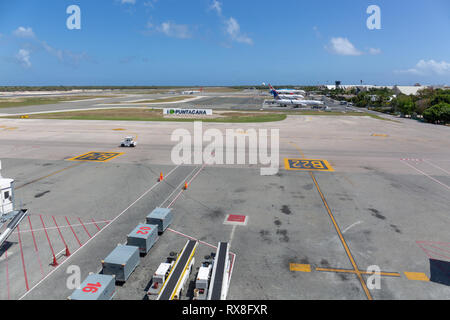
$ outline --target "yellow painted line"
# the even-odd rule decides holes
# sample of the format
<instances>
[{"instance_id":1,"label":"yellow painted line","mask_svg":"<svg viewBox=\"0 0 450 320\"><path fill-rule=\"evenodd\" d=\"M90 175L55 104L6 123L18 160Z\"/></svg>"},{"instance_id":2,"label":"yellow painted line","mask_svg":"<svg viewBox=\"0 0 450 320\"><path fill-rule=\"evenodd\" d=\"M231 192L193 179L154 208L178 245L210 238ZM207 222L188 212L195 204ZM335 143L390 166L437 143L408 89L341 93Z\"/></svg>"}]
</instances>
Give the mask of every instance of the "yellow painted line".
<instances>
[{"instance_id":1,"label":"yellow painted line","mask_svg":"<svg viewBox=\"0 0 450 320\"><path fill-rule=\"evenodd\" d=\"M355 274L358 272L354 270L343 269L323 268L316 268L316 271L325 272L347 273L351 273ZM398 277L400 277L400 274L396 272L371 272L359 271L359 273L366 275L371 275L375 274L383 276Z\"/></svg>"},{"instance_id":2,"label":"yellow painted line","mask_svg":"<svg viewBox=\"0 0 450 320\"><path fill-rule=\"evenodd\" d=\"M69 161L76 161L95 162L107 162L124 154L125 153L109 152L88 152L88 153L80 155L70 159L66 159Z\"/></svg>"},{"instance_id":3,"label":"yellow painted line","mask_svg":"<svg viewBox=\"0 0 450 320\"><path fill-rule=\"evenodd\" d=\"M334 172L334 170L328 162L328 161L320 159L293 159L285 158L285 169L287 170L306 171L327 171Z\"/></svg>"},{"instance_id":4,"label":"yellow painted line","mask_svg":"<svg viewBox=\"0 0 450 320\"><path fill-rule=\"evenodd\" d=\"M430 281L426 274L422 273L414 272L404 272L404 273L408 280L421 281Z\"/></svg>"},{"instance_id":5,"label":"yellow painted line","mask_svg":"<svg viewBox=\"0 0 450 320\"><path fill-rule=\"evenodd\" d=\"M389 135L385 134L372 134L372 136L377 137L389 137Z\"/></svg>"},{"instance_id":6,"label":"yellow painted line","mask_svg":"<svg viewBox=\"0 0 450 320\"><path fill-rule=\"evenodd\" d=\"M316 268L316 271L324 272L328 272L345 273L350 273L354 274L356 273L355 270L342 269L326 268L318 268L320 267Z\"/></svg>"},{"instance_id":7,"label":"yellow painted line","mask_svg":"<svg viewBox=\"0 0 450 320\"><path fill-rule=\"evenodd\" d=\"M302 264L290 263L290 271L305 272L311 272L311 266L308 264Z\"/></svg>"},{"instance_id":8,"label":"yellow painted line","mask_svg":"<svg viewBox=\"0 0 450 320\"><path fill-rule=\"evenodd\" d=\"M336 231L337 232L342 244L343 245L348 257L357 275L366 294L368 299L371 300L373 299L360 272L354 259L347 244L337 223L320 188L317 181L314 176L312 172L309 172L317 189L323 202L332 221Z\"/></svg>"},{"instance_id":9,"label":"yellow painted line","mask_svg":"<svg viewBox=\"0 0 450 320\"><path fill-rule=\"evenodd\" d=\"M125 131L126 129L121 128L118 128L114 129L111 130L115 131Z\"/></svg>"},{"instance_id":10,"label":"yellow painted line","mask_svg":"<svg viewBox=\"0 0 450 320\"><path fill-rule=\"evenodd\" d=\"M369 300L373 300L373 299L361 274L346 242L339 227L325 198L312 171L309 171L311 177L317 189L329 215L331 219L337 233L345 250L350 261L356 273L366 295ZM302 157L305 158L304 154L298 146L295 143L289 142L299 150Z\"/></svg>"},{"instance_id":11,"label":"yellow painted line","mask_svg":"<svg viewBox=\"0 0 450 320\"><path fill-rule=\"evenodd\" d=\"M300 147L298 147L295 143L291 142L288 143L290 144L296 148L299 152L302 158L306 158L303 152Z\"/></svg>"}]
</instances>

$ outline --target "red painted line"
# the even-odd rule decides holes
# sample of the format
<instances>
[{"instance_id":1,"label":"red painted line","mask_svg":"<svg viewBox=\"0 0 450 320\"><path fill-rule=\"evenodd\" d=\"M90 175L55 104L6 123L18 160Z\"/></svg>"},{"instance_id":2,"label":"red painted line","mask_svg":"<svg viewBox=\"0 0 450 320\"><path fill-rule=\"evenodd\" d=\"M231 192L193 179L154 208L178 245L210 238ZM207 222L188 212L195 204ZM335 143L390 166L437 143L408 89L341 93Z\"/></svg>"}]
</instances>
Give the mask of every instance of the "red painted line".
<instances>
[{"instance_id":1,"label":"red painted line","mask_svg":"<svg viewBox=\"0 0 450 320\"><path fill-rule=\"evenodd\" d=\"M450 253L450 249L445 249L438 247L437 247L433 245L429 244L428 246L432 247L439 250Z\"/></svg>"},{"instance_id":2,"label":"red painted line","mask_svg":"<svg viewBox=\"0 0 450 320\"><path fill-rule=\"evenodd\" d=\"M53 256L55 256L54 250L48 235L47 230L44 223L42 216L43 215L40 215L40 219L42 223L47 239L51 250Z\"/></svg>"},{"instance_id":3,"label":"red painted line","mask_svg":"<svg viewBox=\"0 0 450 320\"><path fill-rule=\"evenodd\" d=\"M79 217L78 219L82 225L87 234L88 234L89 238L92 238L90 234L84 224Z\"/></svg>"},{"instance_id":4,"label":"red painted line","mask_svg":"<svg viewBox=\"0 0 450 320\"><path fill-rule=\"evenodd\" d=\"M24 273L25 282L27 291L29 290L28 280L27 275L25 263L23 252L22 242L21 239L19 226L17 226L18 236L20 249L21 255L22 264Z\"/></svg>"},{"instance_id":5,"label":"red painted line","mask_svg":"<svg viewBox=\"0 0 450 320\"><path fill-rule=\"evenodd\" d=\"M170 228L167 228L167 230L182 236L195 241L199 241L198 242L210 247L217 249L217 247L215 246L200 240L195 238L182 233L174 230Z\"/></svg>"},{"instance_id":6,"label":"red painted line","mask_svg":"<svg viewBox=\"0 0 450 320\"><path fill-rule=\"evenodd\" d=\"M91 220L94 224L98 230L99 232L101 230L96 223L92 217Z\"/></svg>"},{"instance_id":7,"label":"red painted line","mask_svg":"<svg viewBox=\"0 0 450 320\"><path fill-rule=\"evenodd\" d=\"M53 222L54 220L55 225L57 228L59 234L64 244L65 248L67 248L67 244L66 243L64 237L63 237L58 225L54 216L52 216Z\"/></svg>"},{"instance_id":8,"label":"red painted line","mask_svg":"<svg viewBox=\"0 0 450 320\"><path fill-rule=\"evenodd\" d=\"M448 256L437 253L431 250L422 248L428 256L430 258L435 259L435 257L429 254L430 252L435 255L446 258L446 259L450 259L450 257Z\"/></svg>"},{"instance_id":9,"label":"red painted line","mask_svg":"<svg viewBox=\"0 0 450 320\"><path fill-rule=\"evenodd\" d=\"M442 242L430 241L416 241L417 244L421 244L419 243L426 244L437 244L446 246L450 246L450 243L446 242Z\"/></svg>"},{"instance_id":10,"label":"red painted line","mask_svg":"<svg viewBox=\"0 0 450 320\"><path fill-rule=\"evenodd\" d=\"M80 248L82 245L80 241L72 227L72 226L69 221L67 217L65 217L66 220L76 239L79 244Z\"/></svg>"},{"instance_id":11,"label":"red painted line","mask_svg":"<svg viewBox=\"0 0 450 320\"><path fill-rule=\"evenodd\" d=\"M7 249L5 252L5 256L6 272L6 278L7 286L8 296L8 300L10 300L10 292L9 275L8 264L8 260Z\"/></svg>"},{"instance_id":12,"label":"red painted line","mask_svg":"<svg viewBox=\"0 0 450 320\"><path fill-rule=\"evenodd\" d=\"M33 240L35 249L40 267L42 277L44 277L44 273L43 269L42 264L38 250L35 238L32 226L30 216L27 217L29 222L30 228L32 235Z\"/></svg>"},{"instance_id":13,"label":"red painted line","mask_svg":"<svg viewBox=\"0 0 450 320\"><path fill-rule=\"evenodd\" d=\"M66 259L60 264L51 271L42 279L37 283L28 291L17 300L23 300L26 296L40 285L49 277L60 268L73 257L79 251L84 247L91 241L96 237L102 232L98 232L81 247L72 252L72 255ZM102 231L112 224L121 217L132 207L149 193L158 186L161 184L156 183L151 187L119 214L111 220L108 223L102 230ZM178 165L168 173L166 177L170 176L176 169L180 167L180 165Z\"/></svg>"}]
</instances>

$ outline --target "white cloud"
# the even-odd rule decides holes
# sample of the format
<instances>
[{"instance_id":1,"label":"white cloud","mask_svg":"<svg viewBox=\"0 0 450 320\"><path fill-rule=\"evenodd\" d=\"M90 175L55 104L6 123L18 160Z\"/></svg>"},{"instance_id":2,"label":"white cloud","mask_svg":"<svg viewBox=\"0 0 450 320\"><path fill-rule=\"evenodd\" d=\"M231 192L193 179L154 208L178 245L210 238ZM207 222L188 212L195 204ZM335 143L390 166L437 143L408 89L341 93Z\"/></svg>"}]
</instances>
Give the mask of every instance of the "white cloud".
<instances>
[{"instance_id":1,"label":"white cloud","mask_svg":"<svg viewBox=\"0 0 450 320\"><path fill-rule=\"evenodd\" d=\"M34 38L35 36L33 31L31 27L28 27L28 28L20 26L19 28L14 31L13 32L14 35L18 37L25 38Z\"/></svg>"},{"instance_id":2,"label":"white cloud","mask_svg":"<svg viewBox=\"0 0 450 320\"><path fill-rule=\"evenodd\" d=\"M76 66L83 60L93 60L84 53L75 53L71 51L67 50L56 49L38 38L30 27L19 27L12 33L16 36L22 38L27 38L27 43L19 51L14 57L15 61L27 68L31 67L30 55L35 51L43 50L52 56L56 57L59 61L65 64Z\"/></svg>"},{"instance_id":3,"label":"white cloud","mask_svg":"<svg viewBox=\"0 0 450 320\"><path fill-rule=\"evenodd\" d=\"M20 64L26 68L30 68L32 64L31 65L30 57L30 53L29 51L24 49L20 49L16 56L15 56L17 60Z\"/></svg>"},{"instance_id":4,"label":"white cloud","mask_svg":"<svg viewBox=\"0 0 450 320\"><path fill-rule=\"evenodd\" d=\"M222 3L216 0L213 0L210 6L210 10L212 10L216 11L219 16L223 15L222 14Z\"/></svg>"},{"instance_id":5,"label":"white cloud","mask_svg":"<svg viewBox=\"0 0 450 320\"><path fill-rule=\"evenodd\" d=\"M381 49L377 48L369 48L369 54L373 55L377 55L382 53Z\"/></svg>"},{"instance_id":6,"label":"white cloud","mask_svg":"<svg viewBox=\"0 0 450 320\"><path fill-rule=\"evenodd\" d=\"M253 44L253 40L244 34L242 34L240 30L240 26L236 19L232 17L230 17L226 22L226 32L231 38L233 40L240 43L243 43L251 45Z\"/></svg>"},{"instance_id":7,"label":"white cloud","mask_svg":"<svg viewBox=\"0 0 450 320\"><path fill-rule=\"evenodd\" d=\"M150 0L145 2L144 1L144 6L147 7L154 8L154 7L158 0Z\"/></svg>"},{"instance_id":8,"label":"white cloud","mask_svg":"<svg viewBox=\"0 0 450 320\"><path fill-rule=\"evenodd\" d=\"M396 71L396 73L406 73L418 75L445 75L450 74L450 63L445 61L438 62L432 59L427 61L423 60L419 61L414 68L403 70Z\"/></svg>"},{"instance_id":9,"label":"white cloud","mask_svg":"<svg viewBox=\"0 0 450 320\"><path fill-rule=\"evenodd\" d=\"M154 25L150 22L148 22L147 27L148 28L164 34L169 37L171 37L183 39L187 39L192 37L190 30L188 25L179 24L169 21L162 23L161 24L156 26Z\"/></svg>"},{"instance_id":10,"label":"white cloud","mask_svg":"<svg viewBox=\"0 0 450 320\"><path fill-rule=\"evenodd\" d=\"M355 46L346 38L339 37L337 38L332 38L330 42L330 48L326 47L329 50L334 53L339 55L352 56L358 56L363 54L362 52L355 48Z\"/></svg>"},{"instance_id":11,"label":"white cloud","mask_svg":"<svg viewBox=\"0 0 450 320\"><path fill-rule=\"evenodd\" d=\"M130 4L134 5L136 2L136 0L121 0L121 4Z\"/></svg>"},{"instance_id":12,"label":"white cloud","mask_svg":"<svg viewBox=\"0 0 450 320\"><path fill-rule=\"evenodd\" d=\"M317 26L314 26L313 28L316 38L322 38L322 36Z\"/></svg>"}]
</instances>

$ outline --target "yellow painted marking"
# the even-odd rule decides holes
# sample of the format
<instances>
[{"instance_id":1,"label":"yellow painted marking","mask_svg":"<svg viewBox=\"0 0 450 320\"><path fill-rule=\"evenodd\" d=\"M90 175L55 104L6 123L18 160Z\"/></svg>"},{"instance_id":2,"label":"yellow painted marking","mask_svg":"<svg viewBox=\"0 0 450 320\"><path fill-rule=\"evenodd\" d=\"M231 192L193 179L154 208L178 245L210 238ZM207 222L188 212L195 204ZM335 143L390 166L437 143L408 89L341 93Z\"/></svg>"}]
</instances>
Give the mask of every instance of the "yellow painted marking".
<instances>
[{"instance_id":1,"label":"yellow painted marking","mask_svg":"<svg viewBox=\"0 0 450 320\"><path fill-rule=\"evenodd\" d=\"M369 300L373 300L373 299L361 274L361 272L358 268L356 263L344 238L340 229L324 196L312 171L310 169L309 173L323 202L330 217L337 233L345 250L354 270L357 275L360 282L366 295ZM295 146L299 150L302 157L306 158L301 150L296 144L291 142L291 145Z\"/></svg>"},{"instance_id":2,"label":"yellow painted marking","mask_svg":"<svg viewBox=\"0 0 450 320\"><path fill-rule=\"evenodd\" d=\"M119 156L124 154L125 153L109 152L91 152L84 154L67 160L70 161L82 161L101 162L106 162L111 160Z\"/></svg>"},{"instance_id":3,"label":"yellow painted marking","mask_svg":"<svg viewBox=\"0 0 450 320\"><path fill-rule=\"evenodd\" d=\"M372 136L377 137L390 137L386 134L372 134Z\"/></svg>"},{"instance_id":4,"label":"yellow painted marking","mask_svg":"<svg viewBox=\"0 0 450 320\"><path fill-rule=\"evenodd\" d=\"M408 280L421 281L430 281L426 274L422 273L414 272L404 272L404 273Z\"/></svg>"},{"instance_id":5,"label":"yellow painted marking","mask_svg":"<svg viewBox=\"0 0 450 320\"><path fill-rule=\"evenodd\" d=\"M311 266L308 264L302 264L290 263L290 271L305 272L311 272Z\"/></svg>"},{"instance_id":6,"label":"yellow painted marking","mask_svg":"<svg viewBox=\"0 0 450 320\"><path fill-rule=\"evenodd\" d=\"M124 131L127 129L119 128L115 128L117 129L113 129L113 131Z\"/></svg>"},{"instance_id":7,"label":"yellow painted marking","mask_svg":"<svg viewBox=\"0 0 450 320\"><path fill-rule=\"evenodd\" d=\"M306 158L303 152L300 148L301 147L298 147L295 143L291 142L289 142L290 144L296 148L299 152L302 158Z\"/></svg>"},{"instance_id":8,"label":"yellow painted marking","mask_svg":"<svg viewBox=\"0 0 450 320\"><path fill-rule=\"evenodd\" d=\"M369 300L373 299L359 270L354 259L346 242L338 225L336 221L320 188L317 181L314 176L312 172L310 172L310 174L316 187L325 206L334 226L337 233L343 245L348 257L349 258L354 269Z\"/></svg>"},{"instance_id":9,"label":"yellow painted marking","mask_svg":"<svg viewBox=\"0 0 450 320\"><path fill-rule=\"evenodd\" d=\"M334 170L328 162L329 161L324 160L312 159L290 159L286 158L285 161L285 169L288 170L311 171L334 171Z\"/></svg>"},{"instance_id":10,"label":"yellow painted marking","mask_svg":"<svg viewBox=\"0 0 450 320\"><path fill-rule=\"evenodd\" d=\"M316 268L316 271L327 272L346 273L350 273L355 274L358 272L354 270L343 269L323 268ZM366 275L370 275L377 274L382 276L399 277L400 277L400 274L396 272L371 272L359 271L359 273Z\"/></svg>"}]
</instances>

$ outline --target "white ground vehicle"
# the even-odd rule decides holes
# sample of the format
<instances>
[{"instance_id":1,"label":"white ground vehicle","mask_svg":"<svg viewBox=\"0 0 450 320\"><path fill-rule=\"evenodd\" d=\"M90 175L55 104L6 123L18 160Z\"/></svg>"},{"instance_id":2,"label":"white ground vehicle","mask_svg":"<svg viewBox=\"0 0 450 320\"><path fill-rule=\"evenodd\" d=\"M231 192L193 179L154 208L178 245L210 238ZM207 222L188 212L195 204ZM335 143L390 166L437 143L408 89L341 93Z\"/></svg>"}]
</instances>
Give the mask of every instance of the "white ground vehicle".
<instances>
[{"instance_id":1,"label":"white ground vehicle","mask_svg":"<svg viewBox=\"0 0 450 320\"><path fill-rule=\"evenodd\" d=\"M160 265L154 274L152 278L152 282L151 286L148 291L148 295L158 295L160 292L164 283L172 268L174 264L175 260L171 259L172 260L169 260L165 263L160 264Z\"/></svg>"},{"instance_id":2,"label":"white ground vehicle","mask_svg":"<svg viewBox=\"0 0 450 320\"><path fill-rule=\"evenodd\" d=\"M205 262L199 270L198 273L196 280L196 286L194 290L194 300L206 300L208 295L208 289L211 276L212 268L212 262Z\"/></svg>"},{"instance_id":3,"label":"white ground vehicle","mask_svg":"<svg viewBox=\"0 0 450 320\"><path fill-rule=\"evenodd\" d=\"M136 147L137 145L137 143L135 142L133 137L126 137L121 143L121 147Z\"/></svg>"}]
</instances>

